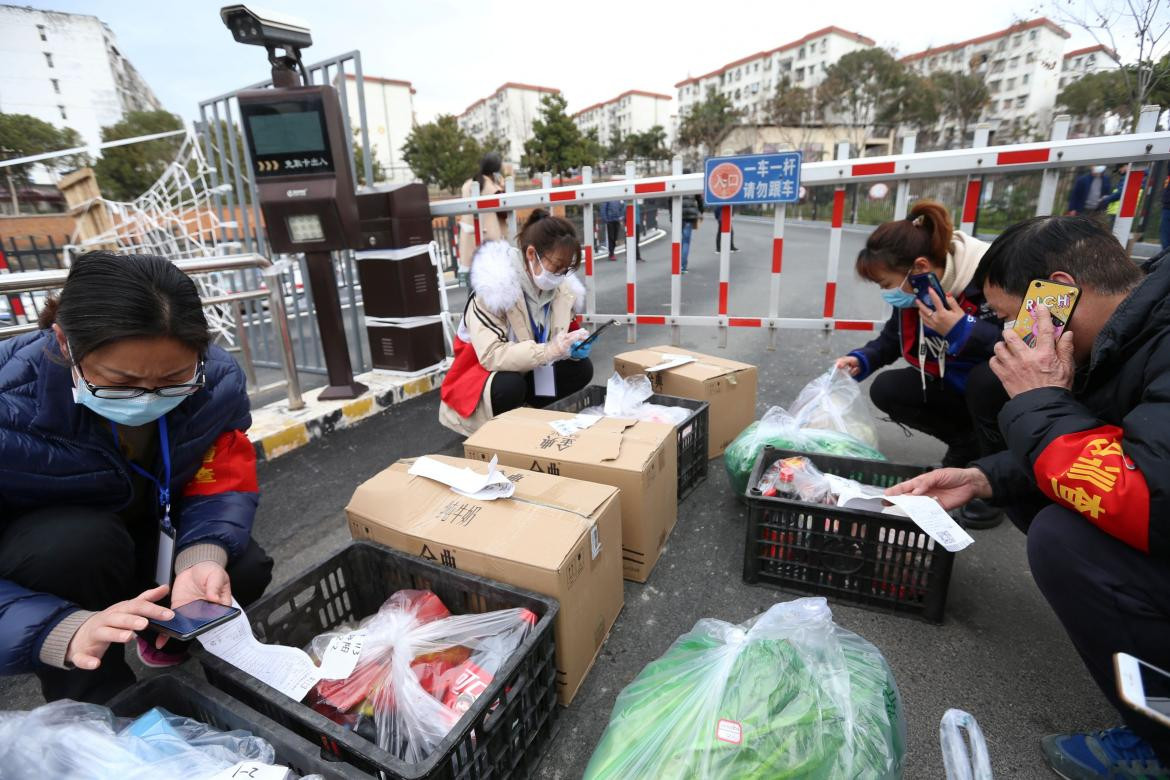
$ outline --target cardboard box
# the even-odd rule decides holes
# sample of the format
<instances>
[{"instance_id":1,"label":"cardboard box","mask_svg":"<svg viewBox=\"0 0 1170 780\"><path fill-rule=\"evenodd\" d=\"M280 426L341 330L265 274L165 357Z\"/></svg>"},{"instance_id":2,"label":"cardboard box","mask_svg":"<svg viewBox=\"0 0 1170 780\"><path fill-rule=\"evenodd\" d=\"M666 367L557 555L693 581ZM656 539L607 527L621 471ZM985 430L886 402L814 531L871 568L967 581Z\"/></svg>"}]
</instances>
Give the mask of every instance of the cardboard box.
<instances>
[{"instance_id":1,"label":"cardboard box","mask_svg":"<svg viewBox=\"0 0 1170 780\"><path fill-rule=\"evenodd\" d=\"M555 625L557 688L561 704L568 705L576 694L624 604L620 542L621 524L619 493L613 487L504 467L499 469L517 485L513 498L485 501L462 497L441 483L407 473L413 460L402 460L358 486L346 510L352 537L367 539L482 576L556 598L561 604ZM486 472L485 464L444 456L430 456L449 465Z\"/></svg>"},{"instance_id":2,"label":"cardboard box","mask_svg":"<svg viewBox=\"0 0 1170 780\"><path fill-rule=\"evenodd\" d=\"M488 422L463 443L466 458L487 461L498 455L499 463L616 487L621 490L622 545L624 578L645 583L677 518L677 433L672 425L605 417L591 427L566 436L553 429L549 421L571 419L573 414L520 407Z\"/></svg>"},{"instance_id":3,"label":"cardboard box","mask_svg":"<svg viewBox=\"0 0 1170 780\"><path fill-rule=\"evenodd\" d=\"M614 357L614 370L624 377L645 373L645 369L663 363L665 355L683 355L695 357L697 361L670 369L648 373L654 392L705 401L710 404L709 419L708 458L721 456L725 449L755 418L758 378L758 369L753 365L670 346L660 346L622 353Z\"/></svg>"}]
</instances>

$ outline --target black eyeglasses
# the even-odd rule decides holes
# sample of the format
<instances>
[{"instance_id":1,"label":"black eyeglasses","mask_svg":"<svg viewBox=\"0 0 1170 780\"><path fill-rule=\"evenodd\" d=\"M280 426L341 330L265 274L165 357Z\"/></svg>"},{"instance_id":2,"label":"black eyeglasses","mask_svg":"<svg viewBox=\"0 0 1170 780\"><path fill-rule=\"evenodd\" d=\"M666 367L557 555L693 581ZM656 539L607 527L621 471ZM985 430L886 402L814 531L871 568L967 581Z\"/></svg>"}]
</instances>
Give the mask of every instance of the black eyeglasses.
<instances>
[{"instance_id":1,"label":"black eyeglasses","mask_svg":"<svg viewBox=\"0 0 1170 780\"><path fill-rule=\"evenodd\" d=\"M84 377L80 365L76 365L79 376L93 396L98 398L123 400L137 398L149 393L155 394L161 397L180 397L193 394L205 385L205 360L199 360L193 382L159 387L151 389L138 387L116 386L95 386Z\"/></svg>"}]
</instances>

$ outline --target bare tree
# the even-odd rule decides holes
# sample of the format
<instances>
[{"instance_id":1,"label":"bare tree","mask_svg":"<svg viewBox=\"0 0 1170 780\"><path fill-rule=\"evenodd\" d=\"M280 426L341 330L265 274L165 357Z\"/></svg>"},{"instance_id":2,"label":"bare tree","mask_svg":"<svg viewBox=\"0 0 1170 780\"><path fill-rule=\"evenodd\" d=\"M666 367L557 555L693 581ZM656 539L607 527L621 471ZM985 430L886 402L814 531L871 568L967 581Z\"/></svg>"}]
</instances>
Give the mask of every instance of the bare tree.
<instances>
[{"instance_id":1,"label":"bare tree","mask_svg":"<svg viewBox=\"0 0 1170 780\"><path fill-rule=\"evenodd\" d=\"M1117 41L1129 38L1136 47L1136 57L1133 64L1119 68L1120 78L1129 98L1131 132L1136 130L1141 108L1152 96L1170 83L1170 70L1161 66L1159 61L1166 56L1170 30L1166 0L1083 0L1078 10L1076 0L1066 0L1055 3L1056 14L1062 22L1079 27L1089 33L1097 43L1123 55Z\"/></svg>"}]
</instances>

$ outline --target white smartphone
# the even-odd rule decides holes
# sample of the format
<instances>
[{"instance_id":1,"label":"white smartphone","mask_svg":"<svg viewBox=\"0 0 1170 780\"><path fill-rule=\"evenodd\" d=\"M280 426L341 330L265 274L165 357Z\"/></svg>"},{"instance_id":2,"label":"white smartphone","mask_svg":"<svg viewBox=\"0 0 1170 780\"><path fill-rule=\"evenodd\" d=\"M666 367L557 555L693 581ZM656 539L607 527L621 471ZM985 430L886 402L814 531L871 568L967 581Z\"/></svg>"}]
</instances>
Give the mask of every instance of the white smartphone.
<instances>
[{"instance_id":1,"label":"white smartphone","mask_svg":"<svg viewBox=\"0 0 1170 780\"><path fill-rule=\"evenodd\" d=\"M1130 707L1165 725L1170 727L1170 673L1125 653L1116 653L1114 657L1117 683L1120 696Z\"/></svg>"}]
</instances>

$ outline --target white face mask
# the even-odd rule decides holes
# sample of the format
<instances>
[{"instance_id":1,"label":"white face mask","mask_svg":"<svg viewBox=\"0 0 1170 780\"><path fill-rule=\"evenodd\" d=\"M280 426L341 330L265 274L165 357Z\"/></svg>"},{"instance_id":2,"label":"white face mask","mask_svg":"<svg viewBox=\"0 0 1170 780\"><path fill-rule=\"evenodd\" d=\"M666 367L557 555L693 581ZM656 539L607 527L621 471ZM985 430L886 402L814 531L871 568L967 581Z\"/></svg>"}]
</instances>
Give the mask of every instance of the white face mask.
<instances>
[{"instance_id":1,"label":"white face mask","mask_svg":"<svg viewBox=\"0 0 1170 780\"><path fill-rule=\"evenodd\" d=\"M543 291L551 291L556 289L566 280L567 273L556 274L550 273L545 269L539 253L536 253L536 271L532 273L533 282L537 288Z\"/></svg>"}]
</instances>

